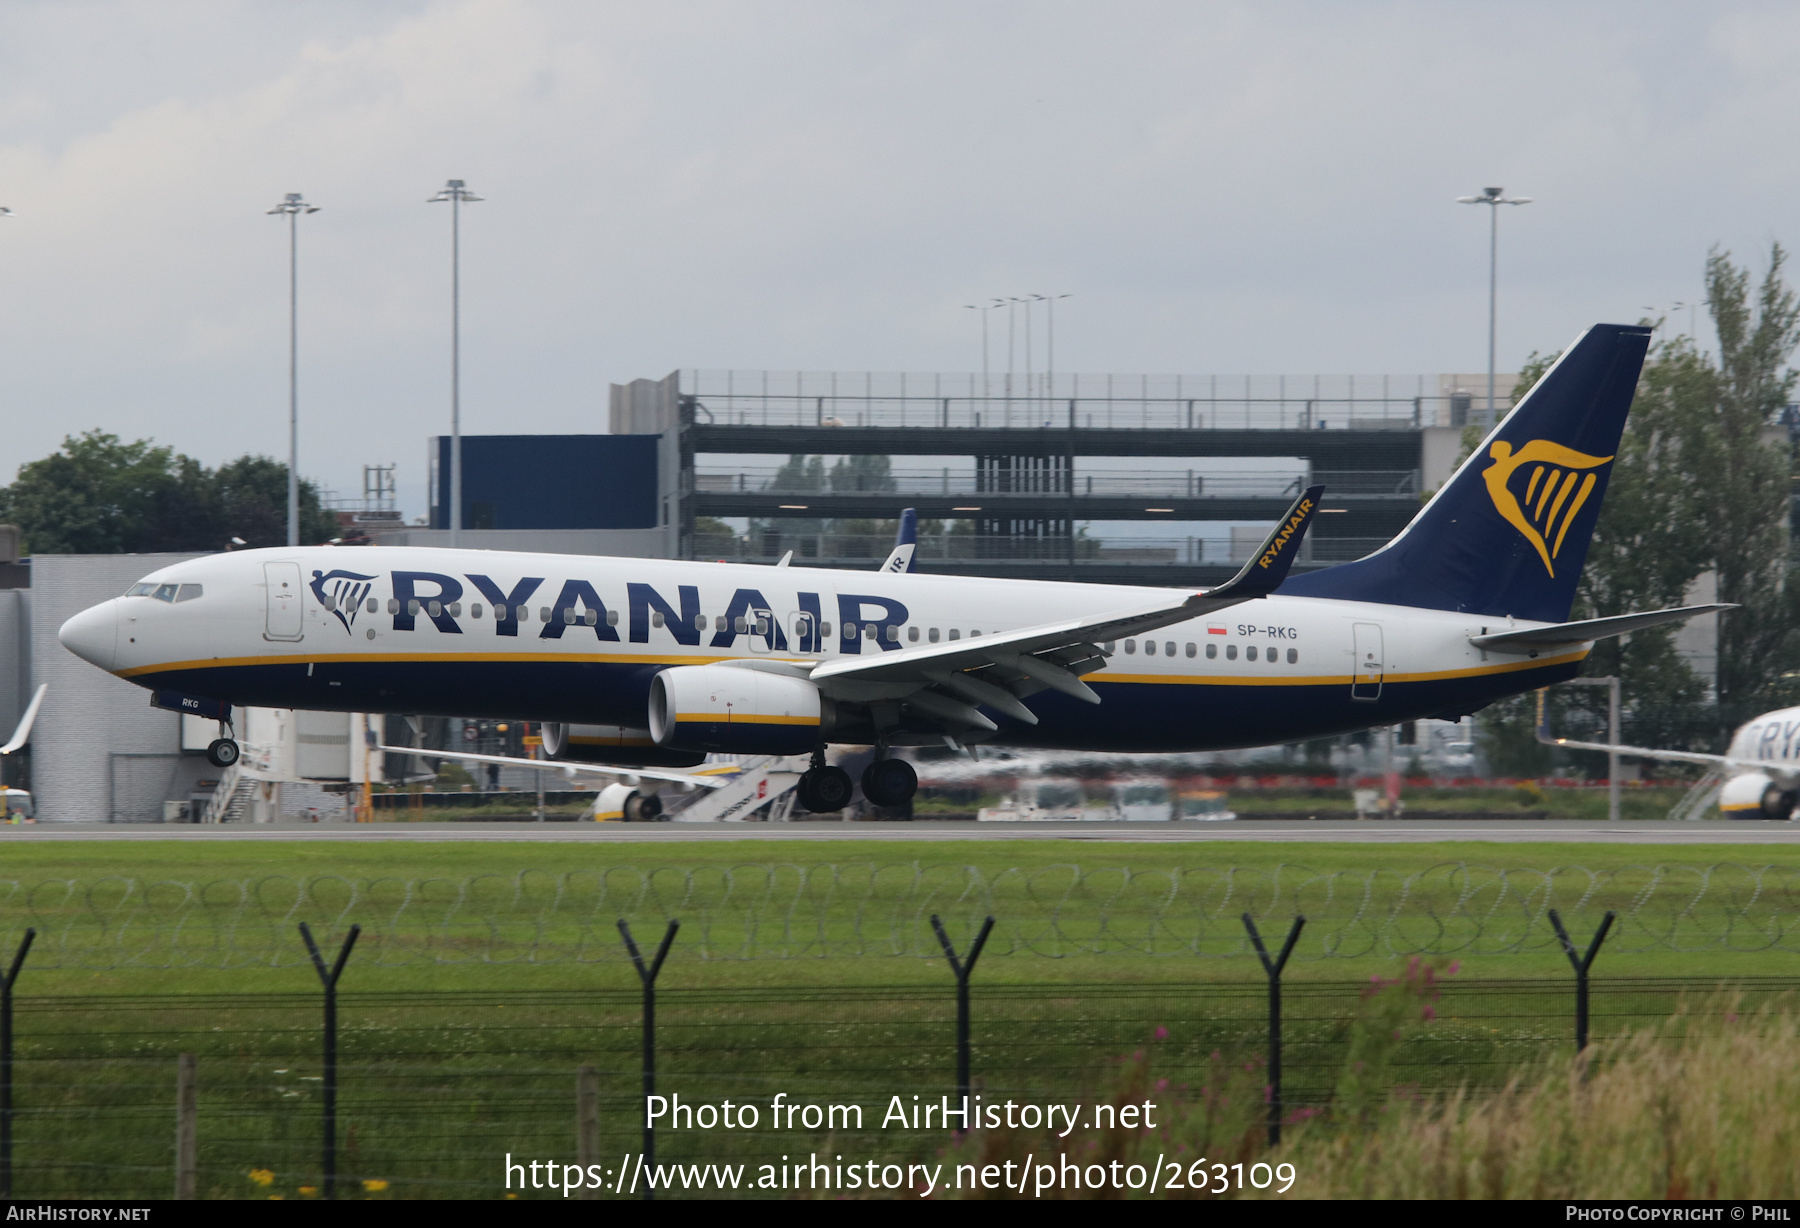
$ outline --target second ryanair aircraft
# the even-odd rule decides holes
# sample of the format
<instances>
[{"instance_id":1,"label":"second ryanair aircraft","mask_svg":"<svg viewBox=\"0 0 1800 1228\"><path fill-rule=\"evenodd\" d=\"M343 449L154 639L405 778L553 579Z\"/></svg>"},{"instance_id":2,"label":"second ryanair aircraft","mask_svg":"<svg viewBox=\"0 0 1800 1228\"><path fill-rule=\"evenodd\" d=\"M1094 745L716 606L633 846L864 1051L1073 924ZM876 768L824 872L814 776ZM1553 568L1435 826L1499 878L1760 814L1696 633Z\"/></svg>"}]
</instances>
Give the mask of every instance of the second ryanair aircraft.
<instances>
[{"instance_id":1,"label":"second ryanair aircraft","mask_svg":"<svg viewBox=\"0 0 1800 1228\"><path fill-rule=\"evenodd\" d=\"M798 794L809 810L837 810L853 796L850 776L824 762L827 743L874 744L878 752L862 788L879 805L909 799L917 779L891 746L981 743L1104 751L1198 751L1294 741L1425 717L1467 715L1497 699L1576 676L1594 640L1689 617L1710 605L1566 623L1650 336L1643 327L1599 325L1587 330L1394 541L1359 562L1289 576L1322 488L1308 489L1236 578L1202 592L1104 585L429 548L267 549L216 555L166 567L62 626L61 641L81 658L155 692L154 703L229 720L231 705L545 720L551 752L609 762L682 766L713 752L813 754ZM222 737L214 761L229 761L237 747Z\"/></svg>"}]
</instances>

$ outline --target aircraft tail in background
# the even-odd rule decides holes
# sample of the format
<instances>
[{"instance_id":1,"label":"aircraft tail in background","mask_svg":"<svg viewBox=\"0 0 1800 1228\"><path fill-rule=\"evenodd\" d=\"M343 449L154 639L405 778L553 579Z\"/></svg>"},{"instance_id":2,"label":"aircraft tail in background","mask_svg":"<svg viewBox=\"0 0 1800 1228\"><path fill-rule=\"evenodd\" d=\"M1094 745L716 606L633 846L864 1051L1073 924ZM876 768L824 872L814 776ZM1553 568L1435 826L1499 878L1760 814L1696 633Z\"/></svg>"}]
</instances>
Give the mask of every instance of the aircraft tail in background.
<instances>
[{"instance_id":1,"label":"aircraft tail in background","mask_svg":"<svg viewBox=\"0 0 1800 1228\"><path fill-rule=\"evenodd\" d=\"M906 508L902 512L893 549L879 570L885 573L907 573L916 571L917 514L914 508Z\"/></svg>"}]
</instances>

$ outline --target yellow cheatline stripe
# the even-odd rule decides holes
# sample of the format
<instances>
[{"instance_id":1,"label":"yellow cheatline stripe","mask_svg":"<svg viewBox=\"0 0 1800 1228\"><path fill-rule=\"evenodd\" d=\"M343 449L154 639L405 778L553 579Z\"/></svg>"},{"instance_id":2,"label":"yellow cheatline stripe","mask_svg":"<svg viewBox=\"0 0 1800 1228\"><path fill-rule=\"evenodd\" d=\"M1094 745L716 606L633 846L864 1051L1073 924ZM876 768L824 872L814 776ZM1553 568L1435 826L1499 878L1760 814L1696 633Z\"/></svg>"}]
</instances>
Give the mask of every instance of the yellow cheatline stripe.
<instances>
[{"instance_id":1,"label":"yellow cheatline stripe","mask_svg":"<svg viewBox=\"0 0 1800 1228\"><path fill-rule=\"evenodd\" d=\"M818 659L780 656L668 656L648 655L532 652L528 653L365 653L265 656L199 659L152 664L113 671L121 678L175 670L255 666L355 663L409 663L432 664L465 663L612 663L646 665L698 665L741 660L768 660L802 662Z\"/></svg>"},{"instance_id":2,"label":"yellow cheatline stripe","mask_svg":"<svg viewBox=\"0 0 1800 1228\"><path fill-rule=\"evenodd\" d=\"M572 745L611 747L648 747L656 745L653 739L645 738L572 737L570 741Z\"/></svg>"},{"instance_id":3,"label":"yellow cheatline stripe","mask_svg":"<svg viewBox=\"0 0 1800 1228\"><path fill-rule=\"evenodd\" d=\"M421 653L417 654L329 654L306 656L219 658L166 663L114 671L121 678L186 669L228 668L274 664L289 665L382 662L441 664L501 662L550 664L611 663L643 665L701 665L727 661L762 660L808 661L815 658L718 656L698 657L639 656L614 654L506 653ZM1266 686L1348 685L1355 680L1349 675L1301 676L1119 674L1104 669L1083 676L1088 680L1112 683L1183 685ZM1454 670L1384 674L1383 683L1432 681L1520 672L1585 659L1588 649L1544 657ZM817 723L803 717L800 723Z\"/></svg>"},{"instance_id":4,"label":"yellow cheatline stripe","mask_svg":"<svg viewBox=\"0 0 1800 1228\"><path fill-rule=\"evenodd\" d=\"M677 714L676 723L739 724L819 725L820 717L731 714Z\"/></svg>"},{"instance_id":5,"label":"yellow cheatline stripe","mask_svg":"<svg viewBox=\"0 0 1800 1228\"><path fill-rule=\"evenodd\" d=\"M1349 675L1297 676L1212 675L1208 676L1140 674L1117 674L1104 671L1084 676L1086 681L1102 683L1235 686L1298 686L1349 685L1358 680ZM1387 673L1379 679L1384 684L1433 681L1519 672L1584 659L1588 652L1583 651L1517 662L1455 670L1415 673Z\"/></svg>"},{"instance_id":6,"label":"yellow cheatline stripe","mask_svg":"<svg viewBox=\"0 0 1800 1228\"><path fill-rule=\"evenodd\" d=\"M1751 803L1735 804L1727 805L1721 804L1718 808L1722 811L1755 810L1760 810L1760 805L1752 801Z\"/></svg>"}]
</instances>

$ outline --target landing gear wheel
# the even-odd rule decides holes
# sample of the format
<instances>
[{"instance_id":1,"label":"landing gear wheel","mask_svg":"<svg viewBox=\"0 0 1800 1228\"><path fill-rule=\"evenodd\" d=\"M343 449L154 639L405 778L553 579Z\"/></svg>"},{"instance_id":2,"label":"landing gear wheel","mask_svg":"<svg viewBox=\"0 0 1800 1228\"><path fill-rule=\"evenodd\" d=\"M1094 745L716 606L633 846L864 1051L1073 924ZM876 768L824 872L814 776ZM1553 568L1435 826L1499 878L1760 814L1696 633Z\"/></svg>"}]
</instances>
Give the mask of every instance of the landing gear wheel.
<instances>
[{"instance_id":1,"label":"landing gear wheel","mask_svg":"<svg viewBox=\"0 0 1800 1228\"><path fill-rule=\"evenodd\" d=\"M1765 790L1761 799L1760 806L1762 817L1775 821L1785 821L1791 818L1796 805L1796 793L1792 791L1784 791L1779 785L1770 784Z\"/></svg>"},{"instance_id":2,"label":"landing gear wheel","mask_svg":"<svg viewBox=\"0 0 1800 1228\"><path fill-rule=\"evenodd\" d=\"M219 738L209 744L206 751L206 759L213 766L223 768L232 766L239 760L241 752L239 746L233 739Z\"/></svg>"},{"instance_id":3,"label":"landing gear wheel","mask_svg":"<svg viewBox=\"0 0 1800 1228\"><path fill-rule=\"evenodd\" d=\"M872 762L862 774L861 787L866 800L878 806L895 807L904 805L912 799L918 787L917 774L908 761L890 758Z\"/></svg>"},{"instance_id":4,"label":"landing gear wheel","mask_svg":"<svg viewBox=\"0 0 1800 1228\"><path fill-rule=\"evenodd\" d=\"M846 771L837 767L813 768L802 775L796 791L799 804L810 812L823 813L839 811L852 800L854 789L852 779Z\"/></svg>"}]
</instances>

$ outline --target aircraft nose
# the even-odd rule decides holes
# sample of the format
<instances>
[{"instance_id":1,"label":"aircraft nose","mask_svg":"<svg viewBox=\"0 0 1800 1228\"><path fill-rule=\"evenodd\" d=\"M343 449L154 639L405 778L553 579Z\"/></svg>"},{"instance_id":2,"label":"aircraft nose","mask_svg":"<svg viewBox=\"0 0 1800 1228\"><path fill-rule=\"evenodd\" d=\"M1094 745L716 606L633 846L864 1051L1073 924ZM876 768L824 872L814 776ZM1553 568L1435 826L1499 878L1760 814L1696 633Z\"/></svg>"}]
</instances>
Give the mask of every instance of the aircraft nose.
<instances>
[{"instance_id":1,"label":"aircraft nose","mask_svg":"<svg viewBox=\"0 0 1800 1228\"><path fill-rule=\"evenodd\" d=\"M118 615L116 601L108 601L78 613L66 621L59 630L59 639L68 650L92 664L110 671L116 662Z\"/></svg>"}]
</instances>

